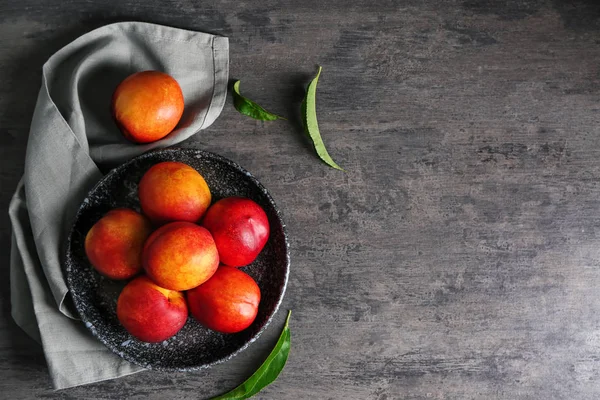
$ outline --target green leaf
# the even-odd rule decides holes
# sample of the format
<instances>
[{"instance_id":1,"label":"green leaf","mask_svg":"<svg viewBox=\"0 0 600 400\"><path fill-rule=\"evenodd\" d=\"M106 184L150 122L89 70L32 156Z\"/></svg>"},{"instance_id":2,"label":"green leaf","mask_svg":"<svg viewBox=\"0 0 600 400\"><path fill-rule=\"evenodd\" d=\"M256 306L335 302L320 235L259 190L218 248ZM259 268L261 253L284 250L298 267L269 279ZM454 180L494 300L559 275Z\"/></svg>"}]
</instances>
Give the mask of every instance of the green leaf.
<instances>
[{"instance_id":1,"label":"green leaf","mask_svg":"<svg viewBox=\"0 0 600 400\"><path fill-rule=\"evenodd\" d=\"M319 130L316 113L316 91L318 80L323 69L319 65L317 76L309 83L306 94L301 106L302 119L306 133L312 141L318 156L326 163L333 168L344 171L340 166L336 164L329 154L326 149Z\"/></svg>"},{"instance_id":2,"label":"green leaf","mask_svg":"<svg viewBox=\"0 0 600 400\"><path fill-rule=\"evenodd\" d=\"M289 327L289 321L291 314L291 309L287 316L283 330L275 346L267 358L254 374L239 386L229 392L214 398L211 400L238 400L247 399L254 395L274 381L283 369L287 360L289 354L291 342L291 335Z\"/></svg>"},{"instance_id":3,"label":"green leaf","mask_svg":"<svg viewBox=\"0 0 600 400\"><path fill-rule=\"evenodd\" d=\"M287 119L277 115L269 112L254 102L241 95L239 91L240 82L239 80L234 83L233 88L233 95L234 105L236 109L242 114L258 120L267 121L271 121L275 120L280 119L286 120Z\"/></svg>"}]
</instances>

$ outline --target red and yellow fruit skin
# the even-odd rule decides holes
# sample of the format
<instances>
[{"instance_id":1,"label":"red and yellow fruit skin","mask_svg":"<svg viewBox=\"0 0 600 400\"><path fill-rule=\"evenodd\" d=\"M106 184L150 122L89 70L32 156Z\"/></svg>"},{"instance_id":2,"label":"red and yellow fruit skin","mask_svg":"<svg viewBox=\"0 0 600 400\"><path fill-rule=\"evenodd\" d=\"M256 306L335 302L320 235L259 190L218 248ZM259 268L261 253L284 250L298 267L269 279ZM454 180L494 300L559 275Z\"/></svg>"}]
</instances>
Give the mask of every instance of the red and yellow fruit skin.
<instances>
[{"instance_id":1,"label":"red and yellow fruit skin","mask_svg":"<svg viewBox=\"0 0 600 400\"><path fill-rule=\"evenodd\" d=\"M211 204L211 195L208 185L202 176L193 168L184 163L168 161L156 164L146 172L139 183L138 194L143 212L155 223L160 224L172 221L184 221L195 222L199 220Z\"/></svg>"},{"instance_id":2,"label":"red and yellow fruit skin","mask_svg":"<svg viewBox=\"0 0 600 400\"><path fill-rule=\"evenodd\" d=\"M151 233L152 229L150 221L142 215L131 209L119 208L110 211L101 218L87 233L84 246L88 260L97 271L108 278L116 280L128 279L139 273L142 269L142 252L145 241Z\"/></svg>"},{"instance_id":3,"label":"red and yellow fruit skin","mask_svg":"<svg viewBox=\"0 0 600 400\"><path fill-rule=\"evenodd\" d=\"M212 234L218 249L221 263L234 267L246 266L254 261L266 244L270 233L269 221L265 212L259 205L250 199L238 197L228 197L218 201L208 209L202 223Z\"/></svg>"},{"instance_id":4,"label":"red and yellow fruit skin","mask_svg":"<svg viewBox=\"0 0 600 400\"><path fill-rule=\"evenodd\" d=\"M160 286L168 289L180 291L191 289L203 283L211 277L217 269L219 264L219 257L213 238L206 229L190 222L173 222L163 226L155 231L147 240L143 252L143 266L149 277Z\"/></svg>"},{"instance_id":5,"label":"red and yellow fruit skin","mask_svg":"<svg viewBox=\"0 0 600 400\"><path fill-rule=\"evenodd\" d=\"M261 295L258 285L248 274L234 267L220 266L216 273L205 283L191 290L186 293L189 308L192 316L207 328L223 333L234 333L239 332L249 327L257 316Z\"/></svg>"},{"instance_id":6,"label":"red and yellow fruit skin","mask_svg":"<svg viewBox=\"0 0 600 400\"><path fill-rule=\"evenodd\" d=\"M111 111L114 119L125 137L132 142L141 143L149 143L163 138L173 130L181 118L184 110L184 98L181 88L176 80L168 74L157 71L143 71L131 75L121 82L114 91L111 103Z\"/></svg>"},{"instance_id":7,"label":"red and yellow fruit skin","mask_svg":"<svg viewBox=\"0 0 600 400\"><path fill-rule=\"evenodd\" d=\"M117 317L125 329L133 336L142 341L153 343L164 341L175 335L185 325L188 315L188 309L183 293L162 288L145 276L140 276L126 285L119 296L117 304Z\"/></svg>"}]
</instances>

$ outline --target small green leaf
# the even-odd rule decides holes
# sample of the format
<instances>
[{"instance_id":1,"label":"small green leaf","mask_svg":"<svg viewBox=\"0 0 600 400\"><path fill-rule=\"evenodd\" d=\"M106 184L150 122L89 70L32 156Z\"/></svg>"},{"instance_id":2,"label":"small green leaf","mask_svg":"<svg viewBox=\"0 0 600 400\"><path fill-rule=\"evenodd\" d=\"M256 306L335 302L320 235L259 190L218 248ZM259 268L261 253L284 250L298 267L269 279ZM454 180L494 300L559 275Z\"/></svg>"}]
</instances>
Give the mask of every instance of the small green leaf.
<instances>
[{"instance_id":1,"label":"small green leaf","mask_svg":"<svg viewBox=\"0 0 600 400\"><path fill-rule=\"evenodd\" d=\"M302 119L306 133L312 141L315 149L319 157L330 166L339 170L344 171L341 167L336 164L327 151L321 137L318 125L316 113L316 91L318 80L323 69L319 66L317 76L309 83L306 94L301 106Z\"/></svg>"},{"instance_id":2,"label":"small green leaf","mask_svg":"<svg viewBox=\"0 0 600 400\"><path fill-rule=\"evenodd\" d=\"M254 102L241 95L239 91L240 82L239 80L234 83L233 88L233 93L234 105L236 109L242 114L258 120L267 121L271 121L275 120L280 119L286 120L287 119L277 115L269 112Z\"/></svg>"},{"instance_id":3,"label":"small green leaf","mask_svg":"<svg viewBox=\"0 0 600 400\"><path fill-rule=\"evenodd\" d=\"M240 400L247 399L254 395L274 381L283 369L287 360L289 354L291 342L291 335L289 327L289 321L291 314L291 309L287 316L283 330L275 346L267 358L254 374L239 386L229 392L214 398L211 400Z\"/></svg>"}]
</instances>

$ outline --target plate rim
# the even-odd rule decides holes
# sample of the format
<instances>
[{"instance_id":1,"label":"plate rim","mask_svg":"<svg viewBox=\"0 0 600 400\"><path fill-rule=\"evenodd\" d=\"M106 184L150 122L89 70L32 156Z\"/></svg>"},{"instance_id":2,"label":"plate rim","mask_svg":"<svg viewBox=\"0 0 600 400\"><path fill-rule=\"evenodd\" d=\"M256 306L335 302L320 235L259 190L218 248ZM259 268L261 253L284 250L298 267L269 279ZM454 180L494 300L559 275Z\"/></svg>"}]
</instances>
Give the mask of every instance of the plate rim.
<instances>
[{"instance_id":1,"label":"plate rim","mask_svg":"<svg viewBox=\"0 0 600 400\"><path fill-rule=\"evenodd\" d=\"M68 292L72 303L75 307L82 323L91 334L109 349L113 353L123 359L146 369L167 372L185 372L203 370L228 361L243 351L251 344L257 340L270 324L279 310L286 292L289 279L291 261L287 227L283 218L282 213L268 190L254 175L234 161L214 152L195 148L179 147L170 147L161 149L152 150L132 158L108 171L93 187L89 189L79 205L77 212L73 218L64 246L62 264L65 270ZM193 155L200 154L219 161L243 173L265 196L268 202L272 205L276 215L281 224L285 248L285 270L281 293L279 295L273 310L262 327L239 348L225 356L213 361L195 366L179 367L167 367L148 364L143 364L126 353L120 352L104 339L90 326L90 322L86 317L72 293L73 289L73 263L67 261L71 260L72 237L75 226L81 215L83 206L89 197L104 181L129 165L142 159L151 157L158 154L173 153L181 152Z\"/></svg>"}]
</instances>

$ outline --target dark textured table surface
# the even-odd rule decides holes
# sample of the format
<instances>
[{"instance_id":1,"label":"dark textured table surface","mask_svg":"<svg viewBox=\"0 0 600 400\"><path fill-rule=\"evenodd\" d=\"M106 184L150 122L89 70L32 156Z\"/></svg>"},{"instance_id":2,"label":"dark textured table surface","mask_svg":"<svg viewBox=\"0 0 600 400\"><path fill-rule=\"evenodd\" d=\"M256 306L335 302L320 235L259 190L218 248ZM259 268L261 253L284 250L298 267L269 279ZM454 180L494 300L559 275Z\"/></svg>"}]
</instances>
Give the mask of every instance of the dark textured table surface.
<instances>
[{"instance_id":1,"label":"dark textured table surface","mask_svg":"<svg viewBox=\"0 0 600 400\"><path fill-rule=\"evenodd\" d=\"M290 1L282 2L114 0L105 2L5 0L0 3L0 213L0 398L71 398L204 399L236 386L261 363L278 336L287 309L292 309L292 352L282 376L256 398L273 399L588 399L600 398L600 4L593 0L429 1ZM227 35L230 39L230 78L242 79L244 93L291 120L263 123L238 115L229 99L217 123L185 144L219 153L240 163L265 183L283 210L291 239L292 272L282 310L266 333L243 354L210 370L193 373L142 372L125 378L57 392L52 390L41 348L18 328L10 317L9 270L10 225L6 209L22 172L28 129L40 83L41 66L50 55L81 34L109 22L140 20ZM319 64L323 66L317 105L322 134L332 156L348 173L332 170L318 160L297 125L302 91Z\"/></svg>"}]
</instances>

